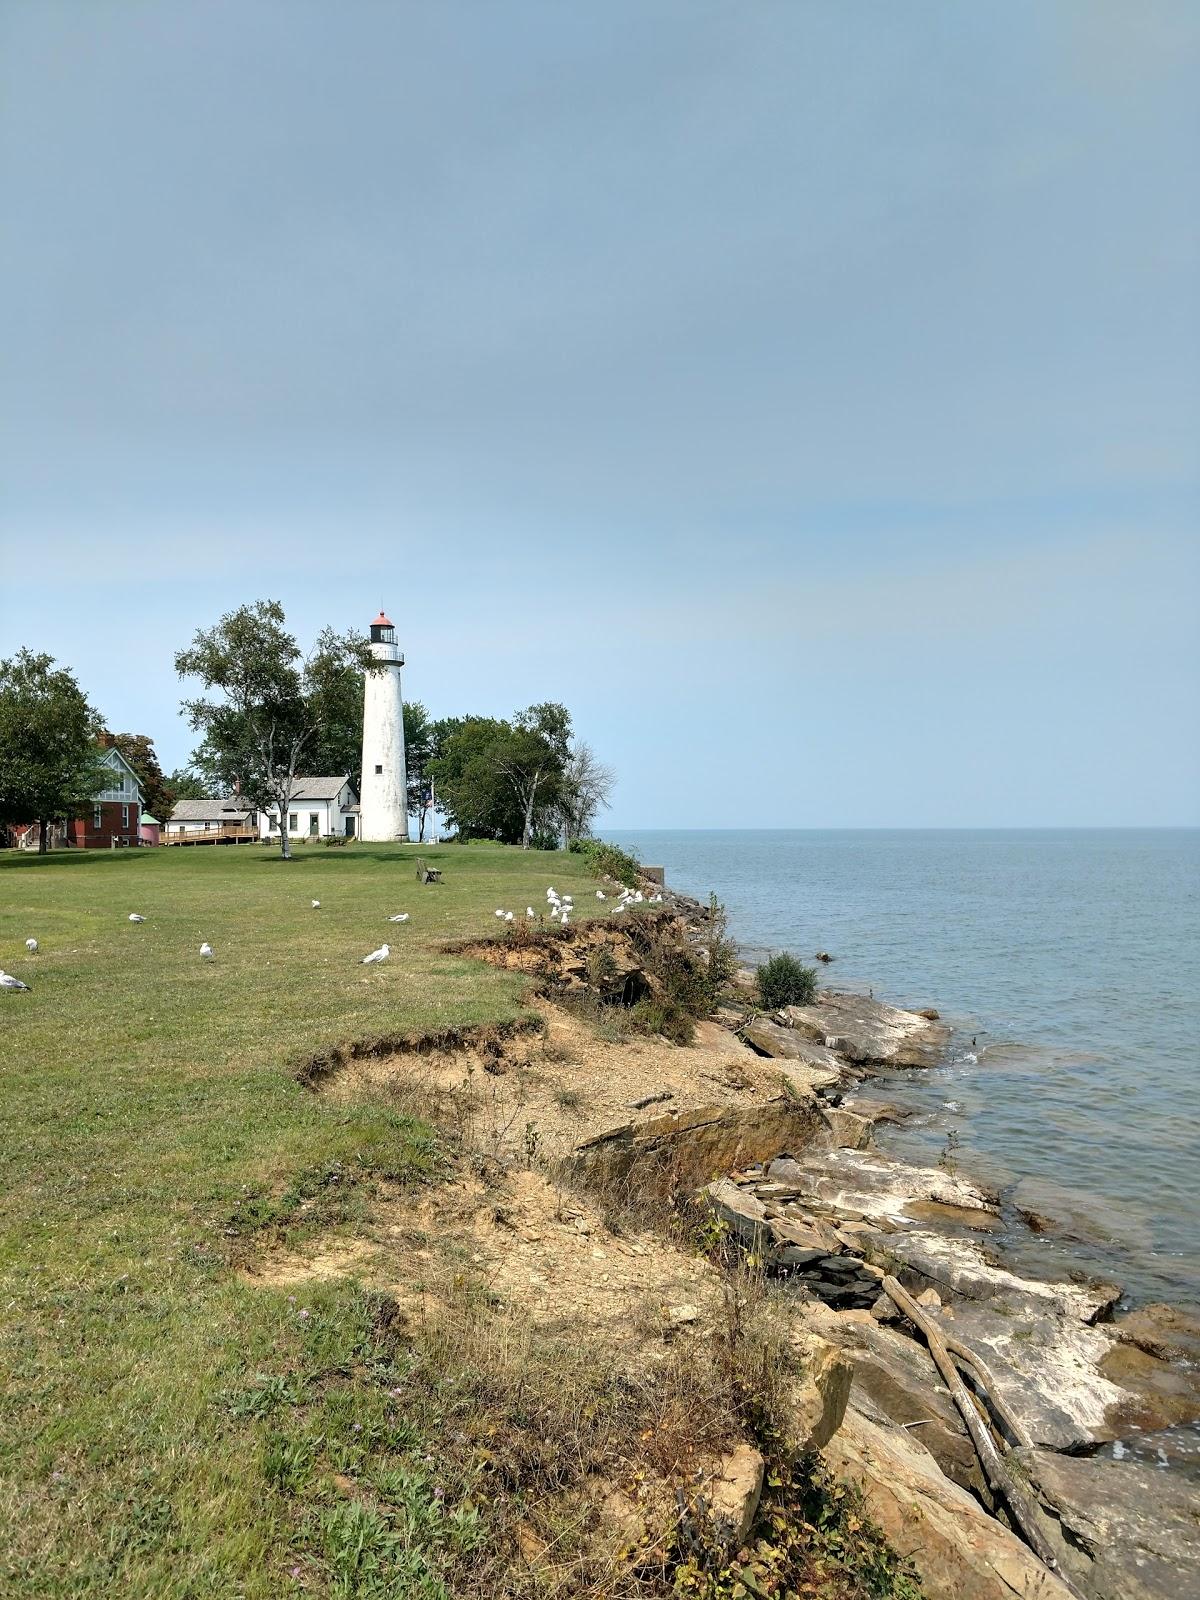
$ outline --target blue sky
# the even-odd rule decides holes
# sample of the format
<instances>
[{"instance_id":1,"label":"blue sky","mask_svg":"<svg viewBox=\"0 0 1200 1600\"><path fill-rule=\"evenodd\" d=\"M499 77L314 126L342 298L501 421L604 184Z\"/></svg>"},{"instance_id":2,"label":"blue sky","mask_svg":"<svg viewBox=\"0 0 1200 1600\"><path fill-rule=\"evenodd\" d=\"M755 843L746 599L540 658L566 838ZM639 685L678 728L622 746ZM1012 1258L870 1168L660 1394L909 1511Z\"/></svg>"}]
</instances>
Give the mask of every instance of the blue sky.
<instances>
[{"instance_id":1,"label":"blue sky","mask_svg":"<svg viewBox=\"0 0 1200 1600\"><path fill-rule=\"evenodd\" d=\"M1200 8L1187 4L977 0L972 4L437 3L9 3L0 6L0 299L5 321L0 381L0 655L26 643L68 661L112 727L151 733L168 768L189 752L170 660L194 630L245 599L279 597L301 638L389 610L408 655L405 691L439 714L561 699L620 778L610 826L984 826L1200 823L1200 291Z\"/></svg>"}]
</instances>

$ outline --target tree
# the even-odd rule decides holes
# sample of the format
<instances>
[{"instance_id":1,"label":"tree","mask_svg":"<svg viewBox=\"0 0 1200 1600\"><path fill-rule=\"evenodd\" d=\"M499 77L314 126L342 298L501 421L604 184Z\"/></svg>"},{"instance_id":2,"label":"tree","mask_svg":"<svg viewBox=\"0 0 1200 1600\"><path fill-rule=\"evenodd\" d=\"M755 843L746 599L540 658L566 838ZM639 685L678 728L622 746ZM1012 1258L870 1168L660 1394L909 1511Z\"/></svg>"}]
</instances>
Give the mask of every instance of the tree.
<instances>
[{"instance_id":1,"label":"tree","mask_svg":"<svg viewBox=\"0 0 1200 1600\"><path fill-rule=\"evenodd\" d=\"M172 804L181 800L207 799L212 797L209 784L189 768L174 769L165 782L173 797Z\"/></svg>"},{"instance_id":2,"label":"tree","mask_svg":"<svg viewBox=\"0 0 1200 1600\"><path fill-rule=\"evenodd\" d=\"M616 779L613 769L599 761L589 745L578 740L571 747L560 783L556 812L568 845L590 835L598 811L608 806Z\"/></svg>"},{"instance_id":3,"label":"tree","mask_svg":"<svg viewBox=\"0 0 1200 1600\"><path fill-rule=\"evenodd\" d=\"M122 733L112 734L101 734L101 744L116 748L133 769L139 781L145 810L161 821L165 821L174 805L177 795L163 774L151 737L141 734Z\"/></svg>"},{"instance_id":4,"label":"tree","mask_svg":"<svg viewBox=\"0 0 1200 1600\"><path fill-rule=\"evenodd\" d=\"M0 662L0 822L37 822L40 827L39 853L47 852L51 822L64 818L70 820L92 805L94 796L107 785L112 773L101 762L97 737L101 728L100 719L67 668L56 668L52 656L22 648L14 657Z\"/></svg>"},{"instance_id":5,"label":"tree","mask_svg":"<svg viewBox=\"0 0 1200 1600\"><path fill-rule=\"evenodd\" d=\"M513 792L500 773L496 758L497 750L511 737L513 730L509 722L491 718L469 717L434 724L438 752L426 765L430 780L436 785L439 805L462 839L492 838L511 843L520 837L523 817Z\"/></svg>"},{"instance_id":6,"label":"tree","mask_svg":"<svg viewBox=\"0 0 1200 1600\"><path fill-rule=\"evenodd\" d=\"M328 627L319 634L312 652L303 658L295 639L286 629L283 607L276 601L258 601L223 616L211 630L197 630L190 646L175 655L175 668L180 677L197 677L206 689L218 691L219 698L184 700L182 709L192 729L204 737L193 758L202 774L225 792L235 789L260 810L278 807L281 855L290 858L287 818L301 769L345 714L346 669L377 670L363 639L352 633L340 636Z\"/></svg>"},{"instance_id":7,"label":"tree","mask_svg":"<svg viewBox=\"0 0 1200 1600\"><path fill-rule=\"evenodd\" d=\"M418 842L423 841L427 816L426 799L429 787L428 763L436 753L435 732L436 725L431 721L423 704L415 701L405 702L403 707L408 809L418 816Z\"/></svg>"},{"instance_id":8,"label":"tree","mask_svg":"<svg viewBox=\"0 0 1200 1600\"><path fill-rule=\"evenodd\" d=\"M553 818L568 757L571 726L570 714L560 705L548 702L529 707L511 721L488 718L453 719L432 725L436 754L426 765L437 788L439 804L463 838L485 837L528 847L535 832Z\"/></svg>"},{"instance_id":9,"label":"tree","mask_svg":"<svg viewBox=\"0 0 1200 1600\"><path fill-rule=\"evenodd\" d=\"M532 705L516 715L511 737L494 752L498 770L511 787L523 812L521 843L523 849L528 849L536 819L553 812L560 799L562 778L568 763L572 720L565 707L552 701Z\"/></svg>"},{"instance_id":10,"label":"tree","mask_svg":"<svg viewBox=\"0 0 1200 1600\"><path fill-rule=\"evenodd\" d=\"M361 775L364 691L363 662L369 659L367 639L356 632L350 631L341 637L341 643L348 652L340 667L331 667L327 675L324 691L324 719L306 760L310 772L331 775L347 774L356 792L361 794Z\"/></svg>"}]
</instances>

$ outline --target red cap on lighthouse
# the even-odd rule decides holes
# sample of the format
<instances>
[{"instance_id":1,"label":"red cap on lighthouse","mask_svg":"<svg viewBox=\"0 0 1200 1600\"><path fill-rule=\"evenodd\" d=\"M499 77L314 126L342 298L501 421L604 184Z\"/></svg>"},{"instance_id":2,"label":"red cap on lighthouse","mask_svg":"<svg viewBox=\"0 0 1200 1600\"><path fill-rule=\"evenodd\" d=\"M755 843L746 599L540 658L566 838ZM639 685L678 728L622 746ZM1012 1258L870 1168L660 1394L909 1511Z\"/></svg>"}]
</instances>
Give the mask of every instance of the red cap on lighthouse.
<instances>
[{"instance_id":1,"label":"red cap on lighthouse","mask_svg":"<svg viewBox=\"0 0 1200 1600\"><path fill-rule=\"evenodd\" d=\"M394 625L386 616L382 610L370 626L374 627L393 627Z\"/></svg>"}]
</instances>

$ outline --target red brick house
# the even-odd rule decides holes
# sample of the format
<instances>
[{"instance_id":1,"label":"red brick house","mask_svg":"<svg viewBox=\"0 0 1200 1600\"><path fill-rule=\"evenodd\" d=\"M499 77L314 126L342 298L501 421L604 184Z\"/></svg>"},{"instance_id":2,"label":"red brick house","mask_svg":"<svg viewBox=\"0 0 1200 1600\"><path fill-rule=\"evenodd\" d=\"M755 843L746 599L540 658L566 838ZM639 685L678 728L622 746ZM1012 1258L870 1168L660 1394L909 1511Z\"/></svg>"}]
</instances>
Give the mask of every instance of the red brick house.
<instances>
[{"instance_id":1,"label":"red brick house","mask_svg":"<svg viewBox=\"0 0 1200 1600\"><path fill-rule=\"evenodd\" d=\"M112 770L112 781L95 796L90 811L64 824L52 824L50 847L109 848L114 845L136 847L139 842L139 824L142 808L142 796L136 774L117 748L110 746L100 753L101 762ZM11 829L15 845L24 849L38 848L40 829L37 822Z\"/></svg>"}]
</instances>

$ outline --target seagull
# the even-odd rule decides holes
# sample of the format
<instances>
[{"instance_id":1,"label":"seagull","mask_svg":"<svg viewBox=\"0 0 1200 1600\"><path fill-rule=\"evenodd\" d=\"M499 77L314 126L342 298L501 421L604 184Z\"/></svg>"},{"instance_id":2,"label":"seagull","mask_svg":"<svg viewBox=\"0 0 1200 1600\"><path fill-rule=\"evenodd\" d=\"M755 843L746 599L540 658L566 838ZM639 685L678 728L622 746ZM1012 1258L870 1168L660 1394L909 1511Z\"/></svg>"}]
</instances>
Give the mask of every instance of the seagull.
<instances>
[{"instance_id":1,"label":"seagull","mask_svg":"<svg viewBox=\"0 0 1200 1600\"><path fill-rule=\"evenodd\" d=\"M317 899L313 899L311 902L311 909L321 909L321 902Z\"/></svg>"},{"instance_id":2,"label":"seagull","mask_svg":"<svg viewBox=\"0 0 1200 1600\"><path fill-rule=\"evenodd\" d=\"M32 954L37 953L39 948L38 941L34 938L30 938L25 941L26 949Z\"/></svg>"},{"instance_id":3,"label":"seagull","mask_svg":"<svg viewBox=\"0 0 1200 1600\"><path fill-rule=\"evenodd\" d=\"M361 964L370 964L379 963L387 959L390 954L390 946L386 943L362 959Z\"/></svg>"},{"instance_id":4,"label":"seagull","mask_svg":"<svg viewBox=\"0 0 1200 1600\"><path fill-rule=\"evenodd\" d=\"M526 915L528 919L534 919L536 914L532 906L527 906L526 911Z\"/></svg>"},{"instance_id":5,"label":"seagull","mask_svg":"<svg viewBox=\"0 0 1200 1600\"><path fill-rule=\"evenodd\" d=\"M145 921L145 917L135 912L136 913L129 914L128 920L132 923L141 923Z\"/></svg>"},{"instance_id":6,"label":"seagull","mask_svg":"<svg viewBox=\"0 0 1200 1600\"><path fill-rule=\"evenodd\" d=\"M207 942L202 942L199 952L203 959L213 959L213 951L211 945Z\"/></svg>"},{"instance_id":7,"label":"seagull","mask_svg":"<svg viewBox=\"0 0 1200 1600\"><path fill-rule=\"evenodd\" d=\"M402 923L408 921L410 913L402 913L388 917L386 920L392 923Z\"/></svg>"},{"instance_id":8,"label":"seagull","mask_svg":"<svg viewBox=\"0 0 1200 1600\"><path fill-rule=\"evenodd\" d=\"M604 901L606 898L605 892L602 890L596 890L596 898L599 900Z\"/></svg>"},{"instance_id":9,"label":"seagull","mask_svg":"<svg viewBox=\"0 0 1200 1600\"><path fill-rule=\"evenodd\" d=\"M505 912L503 909L497 908L494 914L496 918L503 919L505 916Z\"/></svg>"},{"instance_id":10,"label":"seagull","mask_svg":"<svg viewBox=\"0 0 1200 1600\"><path fill-rule=\"evenodd\" d=\"M0 988L16 991L29 991L29 986L19 979L0 969Z\"/></svg>"},{"instance_id":11,"label":"seagull","mask_svg":"<svg viewBox=\"0 0 1200 1600\"><path fill-rule=\"evenodd\" d=\"M551 909L550 916L551 920L558 920L560 914L557 906L555 906Z\"/></svg>"},{"instance_id":12,"label":"seagull","mask_svg":"<svg viewBox=\"0 0 1200 1600\"><path fill-rule=\"evenodd\" d=\"M613 906L610 914L616 914L623 911L625 908L624 902L619 902Z\"/></svg>"},{"instance_id":13,"label":"seagull","mask_svg":"<svg viewBox=\"0 0 1200 1600\"><path fill-rule=\"evenodd\" d=\"M506 923L514 921L514 914L511 910L504 913L504 919Z\"/></svg>"}]
</instances>

